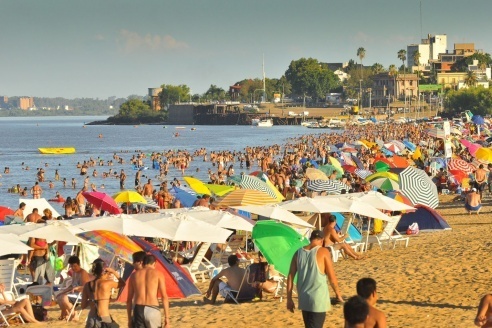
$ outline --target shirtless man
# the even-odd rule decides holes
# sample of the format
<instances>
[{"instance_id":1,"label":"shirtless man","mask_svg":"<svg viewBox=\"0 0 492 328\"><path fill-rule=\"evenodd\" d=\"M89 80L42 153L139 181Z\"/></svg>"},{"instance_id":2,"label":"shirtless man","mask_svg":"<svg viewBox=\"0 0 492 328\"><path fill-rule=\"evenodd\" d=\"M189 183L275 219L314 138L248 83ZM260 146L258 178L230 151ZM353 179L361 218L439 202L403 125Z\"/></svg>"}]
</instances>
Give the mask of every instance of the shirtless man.
<instances>
[{"instance_id":1,"label":"shirtless man","mask_svg":"<svg viewBox=\"0 0 492 328\"><path fill-rule=\"evenodd\" d=\"M120 177L120 189L125 189L125 185L126 175L123 169L121 169L120 175L119 179Z\"/></svg>"},{"instance_id":2,"label":"shirtless man","mask_svg":"<svg viewBox=\"0 0 492 328\"><path fill-rule=\"evenodd\" d=\"M362 278L357 282L356 289L358 295L366 300L369 306L369 313L365 321L364 328L387 328L386 318L385 314L381 311L375 308L375 305L378 299L377 291L376 286L376 281L371 278Z\"/></svg>"},{"instance_id":3,"label":"shirtless man","mask_svg":"<svg viewBox=\"0 0 492 328\"><path fill-rule=\"evenodd\" d=\"M466 195L465 202L465 209L467 210L470 215L472 211L476 211L478 215L482 206L481 203L481 198L479 194L478 193L476 188L472 188L472 190Z\"/></svg>"},{"instance_id":4,"label":"shirtless man","mask_svg":"<svg viewBox=\"0 0 492 328\"><path fill-rule=\"evenodd\" d=\"M474 175L475 181L475 185L480 195L480 199L482 199L482 194L486 186L487 182L487 171L483 169L483 164L480 164L478 169L475 171Z\"/></svg>"},{"instance_id":5,"label":"shirtless man","mask_svg":"<svg viewBox=\"0 0 492 328\"><path fill-rule=\"evenodd\" d=\"M348 234L340 237L335 229L336 221L336 217L332 215L328 218L328 224L324 227L323 232L324 238L324 242L323 246L325 247L332 246L336 249L341 249L349 256L357 260L362 259L362 256L358 255L344 240L350 237Z\"/></svg>"},{"instance_id":6,"label":"shirtless man","mask_svg":"<svg viewBox=\"0 0 492 328\"><path fill-rule=\"evenodd\" d=\"M143 192L143 196L146 197L152 197L153 190L152 181L151 179L148 179L148 182L144 185Z\"/></svg>"},{"instance_id":7,"label":"shirtless man","mask_svg":"<svg viewBox=\"0 0 492 328\"><path fill-rule=\"evenodd\" d=\"M37 208L33 208L32 213L31 213L27 216L25 221L28 222L37 223L41 223L45 222L42 218L40 214L38 214L38 210Z\"/></svg>"},{"instance_id":8,"label":"shirtless man","mask_svg":"<svg viewBox=\"0 0 492 328\"><path fill-rule=\"evenodd\" d=\"M81 216L85 216L86 202L86 200L82 193L87 191L87 187L85 185L77 194L75 200L76 198L77 205Z\"/></svg>"},{"instance_id":9,"label":"shirtless man","mask_svg":"<svg viewBox=\"0 0 492 328\"><path fill-rule=\"evenodd\" d=\"M170 327L169 314L169 303L166 291L164 274L155 269L155 257L152 255L145 255L143 268L135 271L129 279L129 284L127 304L128 324L128 328L157 328L162 326L161 314L159 308L158 291L162 296L162 300L164 311L164 327Z\"/></svg>"},{"instance_id":10,"label":"shirtless man","mask_svg":"<svg viewBox=\"0 0 492 328\"><path fill-rule=\"evenodd\" d=\"M34 186L31 189L31 194L33 195L33 199L40 199L42 194L42 188L40 187L38 182L36 181Z\"/></svg>"},{"instance_id":11,"label":"shirtless man","mask_svg":"<svg viewBox=\"0 0 492 328\"><path fill-rule=\"evenodd\" d=\"M135 187L139 186L140 183L141 173L143 171L137 170L135 177L135 182L134 180L135 186Z\"/></svg>"},{"instance_id":12,"label":"shirtless man","mask_svg":"<svg viewBox=\"0 0 492 328\"><path fill-rule=\"evenodd\" d=\"M13 214L13 216L21 218L23 221L24 219L24 210L26 206L27 205L23 202L22 201L19 205L19 207Z\"/></svg>"},{"instance_id":13,"label":"shirtless man","mask_svg":"<svg viewBox=\"0 0 492 328\"><path fill-rule=\"evenodd\" d=\"M196 206L209 207L210 205L210 195L203 195L202 198L199 199L196 205Z\"/></svg>"}]
</instances>

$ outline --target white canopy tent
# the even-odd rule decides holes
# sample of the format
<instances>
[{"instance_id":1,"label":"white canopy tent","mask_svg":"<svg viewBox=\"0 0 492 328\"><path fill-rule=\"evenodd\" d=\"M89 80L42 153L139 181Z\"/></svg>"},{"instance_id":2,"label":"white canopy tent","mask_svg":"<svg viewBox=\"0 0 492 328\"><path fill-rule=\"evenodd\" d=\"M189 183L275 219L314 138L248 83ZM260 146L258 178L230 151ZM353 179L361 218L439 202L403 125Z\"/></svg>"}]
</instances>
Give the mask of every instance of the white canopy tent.
<instances>
[{"instance_id":1,"label":"white canopy tent","mask_svg":"<svg viewBox=\"0 0 492 328\"><path fill-rule=\"evenodd\" d=\"M52 212L54 218L61 216L51 205L45 198L35 199L26 199L20 198L19 200L19 204L23 202L27 205L26 206L24 210L24 219L31 213L34 208L38 208L38 213L42 216L43 211L47 208Z\"/></svg>"}]
</instances>

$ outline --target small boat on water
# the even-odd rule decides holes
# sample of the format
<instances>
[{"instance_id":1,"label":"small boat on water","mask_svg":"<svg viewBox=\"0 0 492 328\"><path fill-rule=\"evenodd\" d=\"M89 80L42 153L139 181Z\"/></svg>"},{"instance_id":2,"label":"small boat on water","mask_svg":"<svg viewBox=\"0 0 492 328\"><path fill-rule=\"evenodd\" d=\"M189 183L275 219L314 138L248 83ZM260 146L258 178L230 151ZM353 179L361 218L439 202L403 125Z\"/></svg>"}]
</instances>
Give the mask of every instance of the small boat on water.
<instances>
[{"instance_id":1,"label":"small boat on water","mask_svg":"<svg viewBox=\"0 0 492 328\"><path fill-rule=\"evenodd\" d=\"M191 127L191 131L195 131L197 129L193 127L192 129Z\"/></svg>"},{"instance_id":2,"label":"small boat on water","mask_svg":"<svg viewBox=\"0 0 492 328\"><path fill-rule=\"evenodd\" d=\"M272 127L273 125L273 120L271 119L263 119L259 121L257 125L259 127Z\"/></svg>"},{"instance_id":3,"label":"small boat on water","mask_svg":"<svg viewBox=\"0 0 492 328\"><path fill-rule=\"evenodd\" d=\"M76 152L76 149L73 147L59 147L55 148L38 148L38 149L41 154L72 154Z\"/></svg>"},{"instance_id":4,"label":"small boat on water","mask_svg":"<svg viewBox=\"0 0 492 328\"><path fill-rule=\"evenodd\" d=\"M301 126L308 127L312 125L318 124L318 121L316 120L306 120L308 121L303 121L301 122Z\"/></svg>"},{"instance_id":5,"label":"small boat on water","mask_svg":"<svg viewBox=\"0 0 492 328\"><path fill-rule=\"evenodd\" d=\"M182 126L179 126L175 127L175 129L184 129L186 128Z\"/></svg>"}]
</instances>

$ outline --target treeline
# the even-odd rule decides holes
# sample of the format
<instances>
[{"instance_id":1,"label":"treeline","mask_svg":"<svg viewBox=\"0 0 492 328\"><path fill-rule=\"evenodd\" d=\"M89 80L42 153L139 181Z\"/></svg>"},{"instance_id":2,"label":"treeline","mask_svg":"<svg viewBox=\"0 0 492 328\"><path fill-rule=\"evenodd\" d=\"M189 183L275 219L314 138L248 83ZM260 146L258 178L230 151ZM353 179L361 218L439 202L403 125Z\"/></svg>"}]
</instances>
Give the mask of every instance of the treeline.
<instances>
[{"instance_id":1,"label":"treeline","mask_svg":"<svg viewBox=\"0 0 492 328\"><path fill-rule=\"evenodd\" d=\"M167 112L163 111L153 111L150 107L147 101L139 99L134 98L127 101L121 105L118 114L108 118L107 121L108 123L117 124L137 124L158 123L162 123L166 121L167 117Z\"/></svg>"}]
</instances>

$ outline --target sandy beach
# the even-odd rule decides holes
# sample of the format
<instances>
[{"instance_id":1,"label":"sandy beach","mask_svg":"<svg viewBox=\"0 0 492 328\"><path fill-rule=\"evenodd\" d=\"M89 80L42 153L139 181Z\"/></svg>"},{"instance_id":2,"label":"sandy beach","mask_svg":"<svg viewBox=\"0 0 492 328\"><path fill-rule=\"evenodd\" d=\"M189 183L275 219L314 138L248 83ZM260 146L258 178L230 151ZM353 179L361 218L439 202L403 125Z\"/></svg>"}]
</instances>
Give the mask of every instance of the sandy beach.
<instances>
[{"instance_id":1,"label":"sandy beach","mask_svg":"<svg viewBox=\"0 0 492 328\"><path fill-rule=\"evenodd\" d=\"M485 199L485 210L479 216L464 214L462 202L451 202L452 196L442 196L442 203L438 209L451 226L451 231L428 233L422 233L411 237L409 247L405 248L400 244L393 250L381 250L374 248L368 252L368 257L362 261L348 260L340 260L334 265L344 297L354 296L356 281L363 277L374 277L378 283L379 298L378 307L386 313L390 327L472 327L478 303L482 295L491 291L488 284L491 278L489 254L492 249L490 238L492 231L491 198ZM203 304L201 297L196 296L186 299L171 301L171 317L172 327L302 327L302 320L300 310L292 314L285 309L286 303L270 297L262 301L245 303L239 305L223 304L221 298L216 306ZM336 305L328 314L325 327L343 327L343 314L341 305ZM83 323L67 323L54 320L59 312L56 306L49 310L50 321L40 325L54 327L84 327ZM127 327L125 304L115 303L111 306L113 318L123 327ZM199 282L199 286L202 291L206 290L208 284ZM81 317L84 321L87 314L86 310Z\"/></svg>"}]
</instances>

